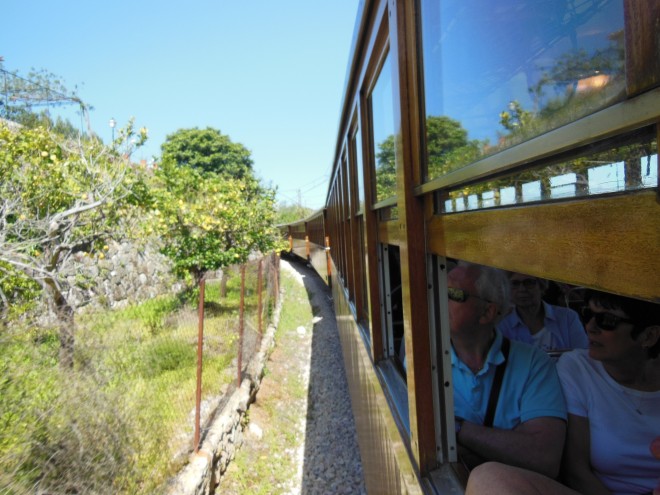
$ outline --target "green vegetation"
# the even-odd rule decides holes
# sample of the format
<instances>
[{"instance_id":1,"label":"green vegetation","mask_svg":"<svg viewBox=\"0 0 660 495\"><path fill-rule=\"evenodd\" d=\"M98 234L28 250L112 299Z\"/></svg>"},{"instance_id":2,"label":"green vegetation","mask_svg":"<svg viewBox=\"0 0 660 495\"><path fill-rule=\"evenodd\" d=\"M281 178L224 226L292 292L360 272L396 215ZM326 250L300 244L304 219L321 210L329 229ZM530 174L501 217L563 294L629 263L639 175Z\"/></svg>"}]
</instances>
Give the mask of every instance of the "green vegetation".
<instances>
[{"instance_id":1,"label":"green vegetation","mask_svg":"<svg viewBox=\"0 0 660 495\"><path fill-rule=\"evenodd\" d=\"M161 493L165 482L181 468L191 448L196 387L196 347L198 328L195 296L165 296L118 311L82 315L78 322L79 331L74 370L61 370L58 366L59 336L55 330L15 328L3 333L0 351L0 472L9 474L6 478L0 477L0 492L11 494L32 493L35 486L41 491L69 489L78 493ZM222 386L235 379L236 370L231 361L237 356L238 339L236 319L241 277L232 277L228 284L226 299L219 300L219 281L209 282L206 303L203 389L204 401L220 394ZM256 319L257 290L246 291L246 313ZM256 271L250 270L245 283L256 288Z\"/></svg>"},{"instance_id":2,"label":"green vegetation","mask_svg":"<svg viewBox=\"0 0 660 495\"><path fill-rule=\"evenodd\" d=\"M264 428L263 437L259 442L249 442L238 451L219 487L220 492L226 495L292 493L292 480L296 479L298 466L297 451L302 445L304 440L304 431L298 431L296 425L307 394L307 386L301 377L281 376L282 371L278 370L268 370L256 402L250 408L249 420ZM299 359L302 352L298 338L291 338L286 332L295 333L295 329L302 324L310 328L313 314L305 288L286 271L282 271L281 281L284 292L284 298L278 326L275 337L278 346L274 352L279 354L275 359L284 363L293 363Z\"/></svg>"},{"instance_id":3,"label":"green vegetation","mask_svg":"<svg viewBox=\"0 0 660 495\"><path fill-rule=\"evenodd\" d=\"M40 73L36 84L16 76L8 88L13 102L22 102L4 110L4 117L20 119L22 126L0 124L0 442L0 493L161 493L164 481L182 465L190 448L195 391L198 289L194 286L175 297L165 296L115 312L80 314L70 299L72 286L92 289L96 280L78 274L66 277L64 267L79 259L98 261L104 259L109 241L129 241L138 247L153 238L163 242L162 252L171 259L174 272L195 283L210 270L245 262L255 252L269 253L276 247L274 192L261 186L252 175L250 151L214 130L175 133L163 149L163 158L155 172L131 162L131 153L147 139L147 128L135 129L131 119L108 147L88 129L88 135L75 134L73 127L33 112L29 103L53 96L78 103L85 116L88 107L49 73ZM210 402L235 375L231 365L237 350L236 320L240 277L233 276L227 284L227 293L210 283L206 297L203 390ZM43 299L59 318L54 328L36 328L27 312L38 310ZM255 289L246 291L246 319L254 318L257 294ZM247 284L256 288L256 274L250 271ZM270 316L271 302L266 297L264 312Z\"/></svg>"}]
</instances>

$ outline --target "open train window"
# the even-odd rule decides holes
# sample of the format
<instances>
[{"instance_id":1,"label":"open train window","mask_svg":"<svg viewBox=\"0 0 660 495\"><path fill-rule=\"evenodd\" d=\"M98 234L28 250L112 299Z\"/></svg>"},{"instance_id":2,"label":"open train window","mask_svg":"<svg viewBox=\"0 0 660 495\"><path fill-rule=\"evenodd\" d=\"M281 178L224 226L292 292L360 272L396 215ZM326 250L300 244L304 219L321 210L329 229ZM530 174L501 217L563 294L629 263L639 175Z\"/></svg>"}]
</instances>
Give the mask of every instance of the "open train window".
<instances>
[{"instance_id":1,"label":"open train window","mask_svg":"<svg viewBox=\"0 0 660 495\"><path fill-rule=\"evenodd\" d=\"M405 345L403 315L403 303L401 281L400 250L398 246L390 245L382 245L382 274L384 302L385 344L384 355L390 357L401 374L405 377Z\"/></svg>"}]
</instances>

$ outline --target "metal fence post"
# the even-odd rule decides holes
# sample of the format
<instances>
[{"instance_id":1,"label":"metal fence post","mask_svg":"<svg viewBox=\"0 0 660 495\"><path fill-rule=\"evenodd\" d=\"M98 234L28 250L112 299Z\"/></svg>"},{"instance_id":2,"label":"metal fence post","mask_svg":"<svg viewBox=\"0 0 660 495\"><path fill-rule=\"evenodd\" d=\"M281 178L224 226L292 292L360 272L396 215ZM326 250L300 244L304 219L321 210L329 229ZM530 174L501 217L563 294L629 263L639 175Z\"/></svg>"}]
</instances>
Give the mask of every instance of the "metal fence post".
<instances>
[{"instance_id":1,"label":"metal fence post","mask_svg":"<svg viewBox=\"0 0 660 495\"><path fill-rule=\"evenodd\" d=\"M239 339L238 360L237 369L238 367L237 378L237 387L240 388L242 379L242 358L243 348L244 326L244 314L245 304L244 300L245 290L245 264L240 266L241 280L240 298L239 313Z\"/></svg>"},{"instance_id":2,"label":"metal fence post","mask_svg":"<svg viewBox=\"0 0 660 495\"><path fill-rule=\"evenodd\" d=\"M258 272L258 279L257 283L258 299L258 332L261 339L262 333L262 323L263 303L262 296L263 274L263 258L259 259Z\"/></svg>"},{"instance_id":3,"label":"metal fence post","mask_svg":"<svg viewBox=\"0 0 660 495\"><path fill-rule=\"evenodd\" d=\"M202 380L202 370L204 323L204 306L205 278L202 278L199 283L198 312L198 331L197 354L197 384L196 395L195 414L194 437L194 450L196 454L199 448L200 434L201 410Z\"/></svg>"}]
</instances>

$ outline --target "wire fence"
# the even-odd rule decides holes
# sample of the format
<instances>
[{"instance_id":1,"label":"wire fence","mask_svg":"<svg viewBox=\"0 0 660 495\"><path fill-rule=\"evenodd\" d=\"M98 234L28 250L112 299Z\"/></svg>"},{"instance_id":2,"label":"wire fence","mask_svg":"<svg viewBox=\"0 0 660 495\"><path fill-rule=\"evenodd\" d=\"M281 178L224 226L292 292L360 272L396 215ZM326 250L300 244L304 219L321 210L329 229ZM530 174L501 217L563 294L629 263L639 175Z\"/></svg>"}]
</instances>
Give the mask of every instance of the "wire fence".
<instances>
[{"instance_id":1,"label":"wire fence","mask_svg":"<svg viewBox=\"0 0 660 495\"><path fill-rule=\"evenodd\" d=\"M59 329L19 328L0 327L0 494L51 494L162 493L166 482L181 469L199 444L201 431L221 410L259 349L262 335L276 306L279 289L279 257L273 255L250 260L247 264L226 268L220 276L203 280L198 287L176 296L162 296L121 310L81 315L75 322L75 370L64 370L58 365Z\"/></svg>"}]
</instances>

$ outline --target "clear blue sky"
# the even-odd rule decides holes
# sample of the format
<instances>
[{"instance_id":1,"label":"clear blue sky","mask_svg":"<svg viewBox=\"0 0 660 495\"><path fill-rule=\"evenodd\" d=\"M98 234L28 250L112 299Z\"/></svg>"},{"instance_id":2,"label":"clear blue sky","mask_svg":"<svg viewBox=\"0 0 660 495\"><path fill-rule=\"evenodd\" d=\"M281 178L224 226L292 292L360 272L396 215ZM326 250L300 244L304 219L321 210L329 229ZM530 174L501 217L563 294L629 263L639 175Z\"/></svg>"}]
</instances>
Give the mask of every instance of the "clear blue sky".
<instances>
[{"instance_id":1,"label":"clear blue sky","mask_svg":"<svg viewBox=\"0 0 660 495\"><path fill-rule=\"evenodd\" d=\"M25 76L31 68L44 69L61 77L69 90L78 87L78 96L95 108L91 113L92 129L107 142L111 139L110 118L114 118L121 127L133 116L137 127L147 126L151 138L133 157L137 160L159 155L165 136L181 128L212 126L252 151L255 171L265 184L278 187L280 200L297 203L299 194L305 207L317 208L323 205L332 163L341 102L358 0L334 0L327 2L308 0L189 0L184 2L167 0L105 1L2 0L2 25L0 29L0 56L4 57L4 69ZM81 120L70 109L72 123L79 125Z\"/></svg>"}]
</instances>

